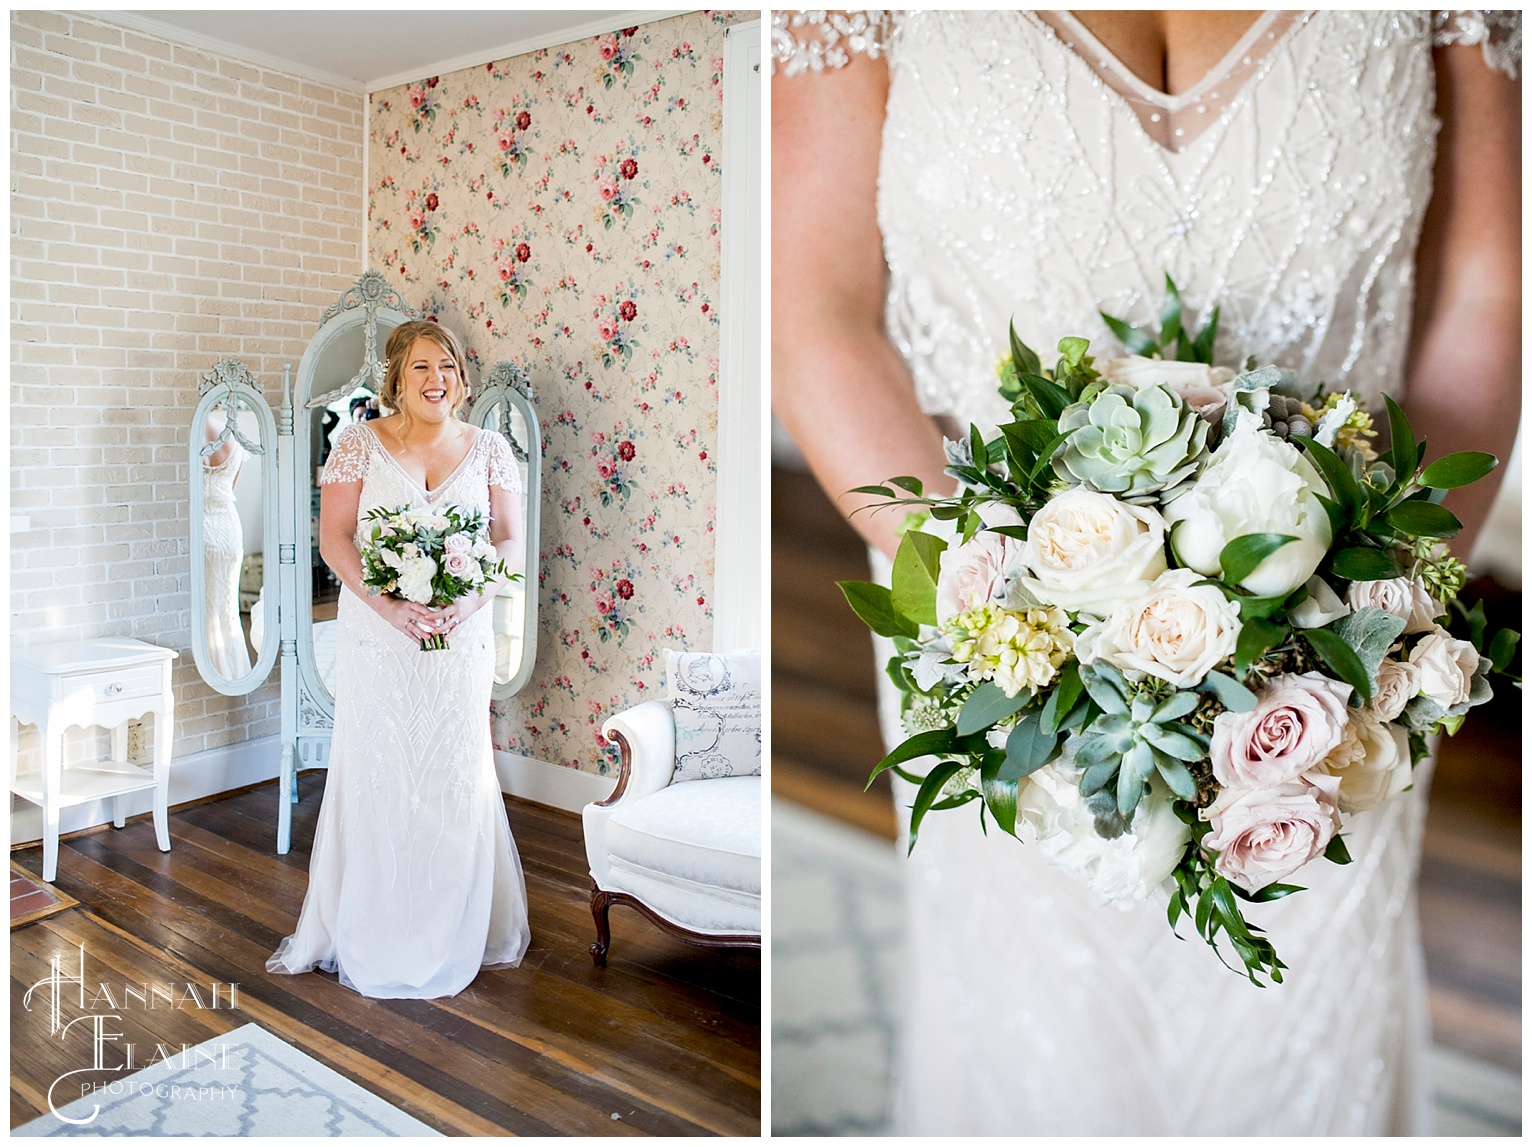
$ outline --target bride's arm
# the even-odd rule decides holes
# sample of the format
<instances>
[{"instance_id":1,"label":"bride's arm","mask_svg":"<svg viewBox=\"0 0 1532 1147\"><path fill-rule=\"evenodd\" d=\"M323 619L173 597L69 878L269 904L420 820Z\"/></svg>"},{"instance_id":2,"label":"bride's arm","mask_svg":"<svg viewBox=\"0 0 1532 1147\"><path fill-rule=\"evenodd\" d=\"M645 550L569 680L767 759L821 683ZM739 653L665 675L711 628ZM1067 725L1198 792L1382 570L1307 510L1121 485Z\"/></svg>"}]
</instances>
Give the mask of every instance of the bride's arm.
<instances>
[{"instance_id":1,"label":"bride's arm","mask_svg":"<svg viewBox=\"0 0 1532 1147\"><path fill-rule=\"evenodd\" d=\"M949 493L956 483L945 476L941 436L934 422L919 409L907 369L884 333L885 268L875 206L876 184L888 78L885 62L858 54L845 67L772 80L772 391L774 412L796 441L818 480L844 514L876 500L845 491L904 474L919 477L930 491ZM850 520L866 540L891 555L897 546L896 527L902 513L864 511Z\"/></svg>"},{"instance_id":2,"label":"bride's arm","mask_svg":"<svg viewBox=\"0 0 1532 1147\"><path fill-rule=\"evenodd\" d=\"M1441 121L1433 198L1421 240L1413 347L1405 406L1419 436L1428 437L1430 459L1461 450L1487 450L1506 463L1517 431L1521 371L1520 84L1489 68L1479 48L1468 44L1436 49L1438 115ZM1452 543L1455 554L1466 560L1499 486L1498 474L1450 494L1446 503L1464 523L1463 533Z\"/></svg>"}]
</instances>

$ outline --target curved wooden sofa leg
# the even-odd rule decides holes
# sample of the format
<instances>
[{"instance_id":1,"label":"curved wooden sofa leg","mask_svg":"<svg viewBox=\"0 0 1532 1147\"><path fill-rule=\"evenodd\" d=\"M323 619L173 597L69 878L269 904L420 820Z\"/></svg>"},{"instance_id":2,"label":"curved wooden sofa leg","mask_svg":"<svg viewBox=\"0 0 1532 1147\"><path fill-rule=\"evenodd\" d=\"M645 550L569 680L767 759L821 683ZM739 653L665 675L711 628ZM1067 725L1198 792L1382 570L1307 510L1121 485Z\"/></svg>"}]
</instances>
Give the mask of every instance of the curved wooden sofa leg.
<instances>
[{"instance_id":1,"label":"curved wooden sofa leg","mask_svg":"<svg viewBox=\"0 0 1532 1147\"><path fill-rule=\"evenodd\" d=\"M609 911L613 898L613 894L598 887L593 884L591 895L591 908L596 928L597 940L589 949L596 967L605 967L610 941Z\"/></svg>"}]
</instances>

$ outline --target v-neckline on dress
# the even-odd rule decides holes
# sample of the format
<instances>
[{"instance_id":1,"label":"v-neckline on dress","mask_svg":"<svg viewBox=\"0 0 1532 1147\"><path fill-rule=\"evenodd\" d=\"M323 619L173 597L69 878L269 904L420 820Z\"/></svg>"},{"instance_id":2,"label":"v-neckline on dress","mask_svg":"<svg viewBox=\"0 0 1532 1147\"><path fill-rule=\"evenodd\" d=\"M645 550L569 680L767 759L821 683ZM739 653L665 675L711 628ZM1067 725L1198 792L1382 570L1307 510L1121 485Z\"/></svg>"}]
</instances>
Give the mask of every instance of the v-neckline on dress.
<instances>
[{"instance_id":1,"label":"v-neckline on dress","mask_svg":"<svg viewBox=\"0 0 1532 1147\"><path fill-rule=\"evenodd\" d=\"M1262 12L1226 53L1197 82L1181 93L1171 94L1155 88L1136 75L1069 10L1032 12L1062 49L1128 105L1148 139L1173 156L1190 148L1264 73L1274 54L1311 15L1309 11L1270 10Z\"/></svg>"},{"instance_id":2,"label":"v-neckline on dress","mask_svg":"<svg viewBox=\"0 0 1532 1147\"><path fill-rule=\"evenodd\" d=\"M425 495L428 501L433 501L452 484L468 463L478 446L482 431L475 435L463 457L445 479L433 490L401 465L375 430L364 421L361 425L367 430L390 463Z\"/></svg>"}]
</instances>

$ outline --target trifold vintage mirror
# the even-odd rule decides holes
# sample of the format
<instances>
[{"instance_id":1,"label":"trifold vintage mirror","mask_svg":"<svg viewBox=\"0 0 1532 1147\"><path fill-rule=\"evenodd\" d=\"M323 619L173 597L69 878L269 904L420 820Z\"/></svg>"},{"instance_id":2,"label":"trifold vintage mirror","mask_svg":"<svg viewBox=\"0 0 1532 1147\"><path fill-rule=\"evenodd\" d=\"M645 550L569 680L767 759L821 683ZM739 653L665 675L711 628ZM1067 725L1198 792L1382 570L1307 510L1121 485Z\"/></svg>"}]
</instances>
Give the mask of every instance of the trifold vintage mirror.
<instances>
[{"instance_id":1,"label":"trifold vintage mirror","mask_svg":"<svg viewBox=\"0 0 1532 1147\"><path fill-rule=\"evenodd\" d=\"M281 418L274 418L249 371L237 361L220 362L205 382L190 437L194 621L192 646L199 671L213 687L230 696L249 692L264 680L279 651L282 657L282 757L278 852L286 853L290 842L290 801L296 799L296 771L327 763L334 706L335 627L341 586L318 554L319 476L338 430L377 412L389 332L417 315L377 272L368 271L328 309L301 360L295 380L284 379ZM525 545L517 568L524 580L507 586L493 604L497 654L494 697L510 697L529 681L535 660L541 444L526 373L512 363L493 363L473 393L468 420L506 435L521 466ZM235 582L240 588L237 601L227 587Z\"/></svg>"}]
</instances>

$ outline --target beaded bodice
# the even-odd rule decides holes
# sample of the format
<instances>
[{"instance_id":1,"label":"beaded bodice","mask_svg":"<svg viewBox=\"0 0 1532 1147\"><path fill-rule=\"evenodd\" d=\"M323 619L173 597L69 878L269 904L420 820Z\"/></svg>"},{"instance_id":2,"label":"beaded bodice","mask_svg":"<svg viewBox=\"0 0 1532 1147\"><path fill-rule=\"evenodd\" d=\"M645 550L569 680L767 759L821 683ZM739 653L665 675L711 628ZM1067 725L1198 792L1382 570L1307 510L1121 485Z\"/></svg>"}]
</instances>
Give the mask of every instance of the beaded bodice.
<instances>
[{"instance_id":1,"label":"beaded bodice","mask_svg":"<svg viewBox=\"0 0 1532 1147\"><path fill-rule=\"evenodd\" d=\"M1009 324L1045 358L1062 336L1084 334L1101 353L1120 354L1097 309L1153 328L1168 272L1197 320L1221 306L1217 361L1237 366L1249 355L1376 399L1401 387L1413 294L1413 258L1431 190L1437 128L1432 44L1448 37L1489 44L1488 32L1417 11L1266 13L1207 78L1179 97L1164 96L1134 78L1067 12L898 12L859 27L849 18L817 41L821 65L834 66L835 45L885 54L890 78L879 175L878 210L889 274L886 319L890 335L910 366L922 407L962 425L1004 416L994 380ZM782 52L778 64L806 66L802 52Z\"/></svg>"}]
</instances>

